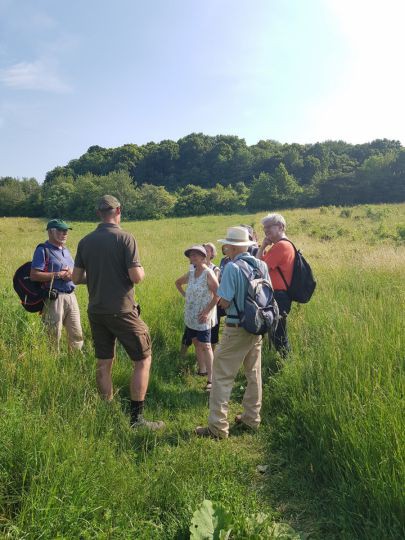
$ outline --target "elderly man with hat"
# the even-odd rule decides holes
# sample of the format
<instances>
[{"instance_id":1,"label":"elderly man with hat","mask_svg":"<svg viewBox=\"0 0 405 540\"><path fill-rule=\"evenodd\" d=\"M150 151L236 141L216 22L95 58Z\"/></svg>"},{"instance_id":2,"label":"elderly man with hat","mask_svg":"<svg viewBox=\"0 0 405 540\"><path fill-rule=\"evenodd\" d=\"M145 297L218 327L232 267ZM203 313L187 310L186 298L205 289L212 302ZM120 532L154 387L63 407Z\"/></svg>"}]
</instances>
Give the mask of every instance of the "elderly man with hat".
<instances>
[{"instance_id":1,"label":"elderly man with hat","mask_svg":"<svg viewBox=\"0 0 405 540\"><path fill-rule=\"evenodd\" d=\"M101 397L109 402L113 398L112 369L115 353L116 339L120 342L133 362L133 369L130 382L131 408L131 426L136 427L142 426L154 430L162 428L164 422L152 422L145 419L143 413L145 396L148 386L151 361L151 340L148 328L140 317L139 306L135 303L133 291L134 285L139 283L144 279L145 273L140 261L137 243L133 235L121 229L121 204L113 195L105 195L98 201L97 212L101 222L95 230L79 241L73 274L74 283L87 283L89 296L88 315L97 359L96 380Z\"/></svg>"},{"instance_id":2,"label":"elderly man with hat","mask_svg":"<svg viewBox=\"0 0 405 540\"><path fill-rule=\"evenodd\" d=\"M50 335L58 351L62 332L62 326L65 327L68 339L68 345L70 350L76 349L81 350L83 343L83 337L80 319L80 311L74 291L75 286L72 280L72 274L74 262L72 257L66 246L68 232L71 228L63 221L59 219L52 219L47 223L48 240L36 248L32 258L30 280L43 283L44 288L49 289L49 295L45 301L42 316L43 322L49 330Z\"/></svg>"},{"instance_id":3,"label":"elderly man with hat","mask_svg":"<svg viewBox=\"0 0 405 540\"><path fill-rule=\"evenodd\" d=\"M239 324L238 312L235 305L244 306L248 288L248 281L237 264L237 260L244 260L252 269L252 273L255 269L259 269L264 278L270 280L266 264L248 253L247 248L255 243L249 239L248 231L243 227L232 227L228 229L226 238L217 241L223 244L226 255L232 260L225 266L217 293L220 298L219 305L224 308L226 313L225 326L220 342L215 351L213 366L213 377L209 408L208 427L196 427L196 434L203 437L222 438L227 438L229 433L228 412L228 405L233 384L239 369L243 365L247 381L247 385L242 404L244 411L236 416L235 422L241 426L257 429L261 419L260 414L262 398L261 359L262 336L249 333Z\"/></svg>"}]
</instances>

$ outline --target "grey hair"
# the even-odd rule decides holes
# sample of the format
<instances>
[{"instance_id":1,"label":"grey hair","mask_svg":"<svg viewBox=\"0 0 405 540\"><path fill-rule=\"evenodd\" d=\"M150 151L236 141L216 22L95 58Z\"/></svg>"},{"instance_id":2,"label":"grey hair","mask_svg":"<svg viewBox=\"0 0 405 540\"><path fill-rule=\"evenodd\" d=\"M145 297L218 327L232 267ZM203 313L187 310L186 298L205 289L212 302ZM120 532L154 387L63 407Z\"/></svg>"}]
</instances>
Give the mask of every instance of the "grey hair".
<instances>
[{"instance_id":1,"label":"grey hair","mask_svg":"<svg viewBox=\"0 0 405 540\"><path fill-rule=\"evenodd\" d=\"M281 214L275 213L269 213L268 215L264 217L261 221L262 225L279 225L283 226L283 228L285 231L287 227L285 219Z\"/></svg>"},{"instance_id":2,"label":"grey hair","mask_svg":"<svg viewBox=\"0 0 405 540\"><path fill-rule=\"evenodd\" d=\"M212 252L212 258L215 258L217 254L217 252L216 248L214 244L210 242L202 244L205 249L207 246L211 248Z\"/></svg>"}]
</instances>

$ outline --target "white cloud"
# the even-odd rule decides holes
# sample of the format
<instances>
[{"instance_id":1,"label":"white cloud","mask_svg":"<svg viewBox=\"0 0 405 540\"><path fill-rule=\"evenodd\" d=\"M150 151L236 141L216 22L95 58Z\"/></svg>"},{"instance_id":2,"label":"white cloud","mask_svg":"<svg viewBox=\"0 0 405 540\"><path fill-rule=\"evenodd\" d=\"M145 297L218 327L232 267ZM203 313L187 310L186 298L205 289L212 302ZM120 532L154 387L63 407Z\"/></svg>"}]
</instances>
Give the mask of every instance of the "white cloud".
<instances>
[{"instance_id":1,"label":"white cloud","mask_svg":"<svg viewBox=\"0 0 405 540\"><path fill-rule=\"evenodd\" d=\"M20 62L6 69L0 70L0 81L6 86L13 88L27 90L36 90L59 93L71 92L71 88L59 77L52 65L43 60L38 60L33 62Z\"/></svg>"},{"instance_id":2,"label":"white cloud","mask_svg":"<svg viewBox=\"0 0 405 540\"><path fill-rule=\"evenodd\" d=\"M405 144L405 110L402 105L405 88L405 79L402 72L403 52L405 45L405 35L403 31L403 22L405 18L405 3L401 0L387 0L383 3L379 0L327 0L342 36L344 43L348 50L346 64L337 74L335 91L313 107L308 116L312 122L309 128L311 139L319 140L340 138L352 142L361 142L383 137L399 139Z\"/></svg>"}]
</instances>

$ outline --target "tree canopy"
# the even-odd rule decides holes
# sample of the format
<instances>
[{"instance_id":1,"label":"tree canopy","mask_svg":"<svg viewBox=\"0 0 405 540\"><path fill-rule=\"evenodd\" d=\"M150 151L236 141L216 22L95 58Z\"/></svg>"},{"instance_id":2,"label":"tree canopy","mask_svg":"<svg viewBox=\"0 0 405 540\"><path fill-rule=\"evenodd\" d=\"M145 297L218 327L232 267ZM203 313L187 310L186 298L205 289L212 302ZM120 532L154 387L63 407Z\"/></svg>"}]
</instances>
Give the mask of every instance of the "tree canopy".
<instances>
[{"instance_id":1,"label":"tree canopy","mask_svg":"<svg viewBox=\"0 0 405 540\"><path fill-rule=\"evenodd\" d=\"M78 219L94 219L94 200L100 193L114 193L121 201L132 219L158 218L168 215L195 215L227 212L328 204L347 204L385 202L400 202L405 200L405 150L398 141L385 139L354 145L341 141L328 141L311 144L283 144L271 139L249 146L243 138L227 135L210 136L200 133L193 133L176 141L164 140L159 143L151 142L144 145L127 144L117 148L104 148L94 144L81 156L48 172L42 186L34 179L0 178L0 215L30 215L62 216Z\"/></svg>"}]
</instances>

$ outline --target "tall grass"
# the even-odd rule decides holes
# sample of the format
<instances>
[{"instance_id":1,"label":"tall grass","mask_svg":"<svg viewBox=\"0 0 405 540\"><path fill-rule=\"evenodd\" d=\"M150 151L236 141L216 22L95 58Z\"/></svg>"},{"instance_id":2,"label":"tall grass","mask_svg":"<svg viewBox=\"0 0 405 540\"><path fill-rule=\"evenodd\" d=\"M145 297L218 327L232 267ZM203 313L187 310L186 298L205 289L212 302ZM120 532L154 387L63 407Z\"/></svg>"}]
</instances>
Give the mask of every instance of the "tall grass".
<instances>
[{"instance_id":1,"label":"tall grass","mask_svg":"<svg viewBox=\"0 0 405 540\"><path fill-rule=\"evenodd\" d=\"M404 205L344 208L286 211L291 236L313 265L319 284L314 298L307 306L295 306L289 318L294 355L275 375L276 355L265 346L263 368L265 382L264 425L259 436L246 433L221 442L195 439L192 429L207 420L207 400L202 383L194 375L194 355L181 360L177 353L182 330L182 300L172 283L188 266L182 251L191 244L223 237L226 227L240 223L259 223L259 216L213 216L124 224L137 236L147 278L137 289L144 319L150 327L154 345L154 364L147 402L147 416L164 419L168 427L163 433L132 432L128 425L128 381L131 365L120 347L114 369L115 401L109 405L99 401L94 384L94 360L86 316L87 292L82 286L78 291L86 342L84 355L68 355L65 348L58 358L50 351L39 317L23 312L10 285L14 268L31 257L34 246L45 238L43 221L25 218L0 220L0 358L0 537L14 538L187 538L192 513L205 498L220 502L235 520L261 512L291 521L296 528L320 538L400 538L403 530L404 487L404 274L405 250L398 227L405 223ZM77 222L69 236L69 246L74 253L78 240L95 225ZM232 397L230 418L239 408L244 381L241 375ZM258 464L270 464L270 473L263 476L255 471Z\"/></svg>"}]
</instances>

